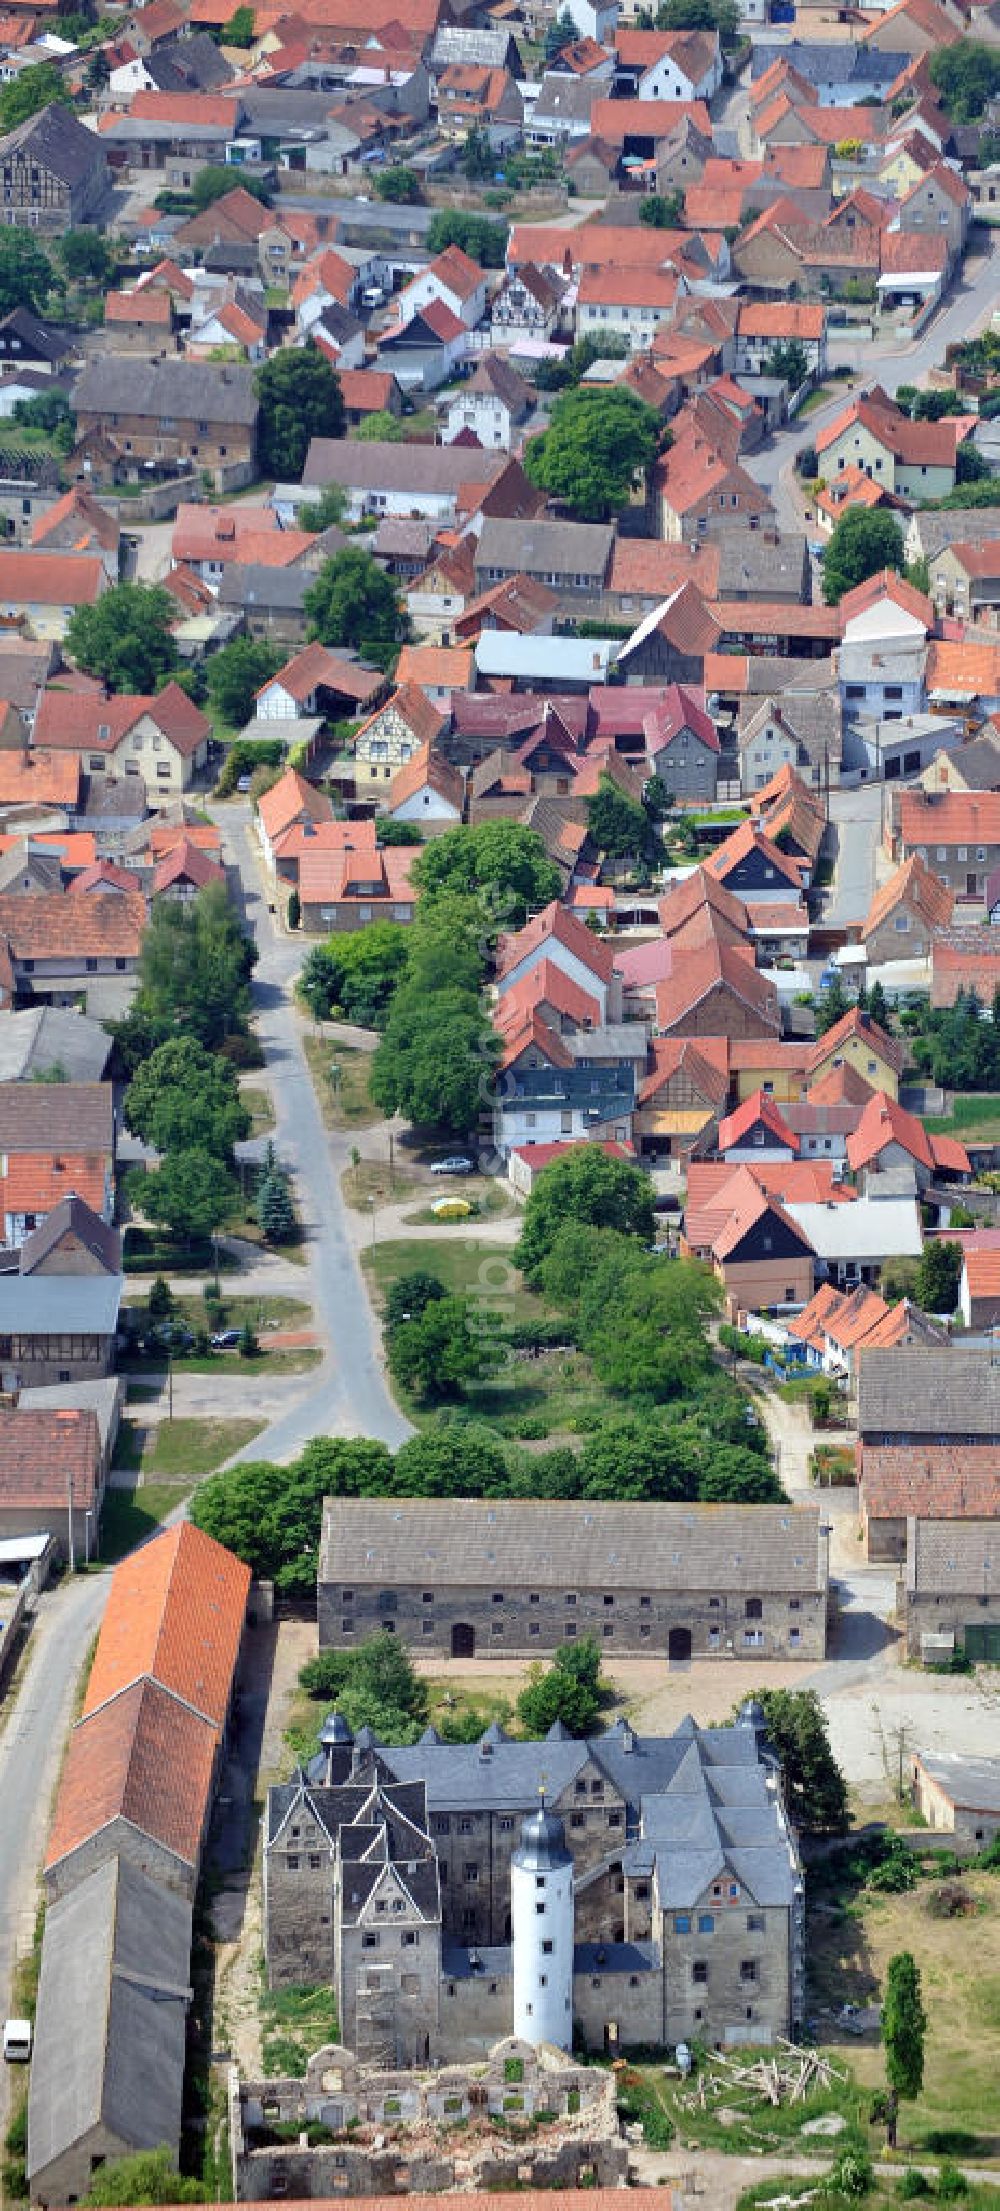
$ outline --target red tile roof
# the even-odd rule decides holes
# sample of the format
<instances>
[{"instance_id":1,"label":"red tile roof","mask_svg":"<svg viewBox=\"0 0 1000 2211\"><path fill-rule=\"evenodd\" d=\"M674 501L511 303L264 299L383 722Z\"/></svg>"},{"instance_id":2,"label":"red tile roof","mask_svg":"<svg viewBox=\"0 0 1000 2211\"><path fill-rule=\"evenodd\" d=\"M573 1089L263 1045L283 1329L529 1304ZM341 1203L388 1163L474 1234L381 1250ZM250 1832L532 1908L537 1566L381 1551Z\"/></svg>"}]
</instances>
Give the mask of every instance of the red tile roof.
<instances>
[{"instance_id":1,"label":"red tile roof","mask_svg":"<svg viewBox=\"0 0 1000 2211\"><path fill-rule=\"evenodd\" d=\"M142 1678L81 1721L72 1732L59 1785L46 1859L47 1872L118 1820L154 1840L186 1866L196 1866L208 1816L218 1738L212 1724L155 1681Z\"/></svg>"},{"instance_id":2,"label":"red tile roof","mask_svg":"<svg viewBox=\"0 0 1000 2211\"><path fill-rule=\"evenodd\" d=\"M611 982L614 971L614 958L611 946L594 936L593 932L554 900L518 932L499 939L497 949L497 977L499 985L523 961L548 942L559 943L606 985Z\"/></svg>"},{"instance_id":3,"label":"red tile roof","mask_svg":"<svg viewBox=\"0 0 1000 2211\"><path fill-rule=\"evenodd\" d=\"M55 685L44 691L38 703L32 742L74 754L94 752L113 754L141 719L149 719L183 758L191 758L208 739L211 726L206 716L179 685L171 681L160 693L150 696L119 694L110 696L71 693Z\"/></svg>"},{"instance_id":4,"label":"red tile roof","mask_svg":"<svg viewBox=\"0 0 1000 2211\"><path fill-rule=\"evenodd\" d=\"M655 987L656 1026L662 1033L680 1029L709 996L716 992L733 996L767 1028L777 1032L780 1020L775 984L754 967L751 954L745 954L740 948L713 942L689 951L672 973Z\"/></svg>"},{"instance_id":5,"label":"red tile roof","mask_svg":"<svg viewBox=\"0 0 1000 2211\"><path fill-rule=\"evenodd\" d=\"M932 871L918 853L914 853L897 868L889 879L873 896L861 933L865 939L898 910L904 909L930 932L947 927L954 909L954 893Z\"/></svg>"},{"instance_id":6,"label":"red tile roof","mask_svg":"<svg viewBox=\"0 0 1000 2211\"><path fill-rule=\"evenodd\" d=\"M91 1409L33 1410L21 1405L0 1409L0 1499L5 1507L24 1507L65 1513L71 1484L74 1509L82 1511L94 1507L96 1478L101 1456L101 1442L96 1413Z\"/></svg>"},{"instance_id":7,"label":"red tile roof","mask_svg":"<svg viewBox=\"0 0 1000 2211\"><path fill-rule=\"evenodd\" d=\"M115 1569L83 1707L84 1719L147 1676L210 1722L216 1736L224 1727L242 1638L250 1581L250 1568L188 1521L157 1536Z\"/></svg>"},{"instance_id":8,"label":"red tile roof","mask_svg":"<svg viewBox=\"0 0 1000 2211\"><path fill-rule=\"evenodd\" d=\"M295 822L303 818L316 822L323 822L332 819L332 804L326 794L320 791L295 769L288 769L270 789L262 795L258 805L258 817L270 844Z\"/></svg>"},{"instance_id":9,"label":"red tile roof","mask_svg":"<svg viewBox=\"0 0 1000 2211\"><path fill-rule=\"evenodd\" d=\"M757 1091L732 1113L721 1122L718 1131L718 1151L723 1155L742 1146L745 1139L760 1125L774 1143L785 1147L793 1156L800 1151L799 1140L785 1122L775 1101L762 1091Z\"/></svg>"},{"instance_id":10,"label":"red tile roof","mask_svg":"<svg viewBox=\"0 0 1000 2211\"><path fill-rule=\"evenodd\" d=\"M106 579L102 561L93 556L70 553L0 550L0 606L26 607L30 606L73 607L95 603L105 586Z\"/></svg>"},{"instance_id":11,"label":"red tile roof","mask_svg":"<svg viewBox=\"0 0 1000 2211\"><path fill-rule=\"evenodd\" d=\"M897 1039L889 1036L869 1014L854 1006L808 1048L808 1071L810 1076L820 1069L826 1068L851 1037L858 1036L870 1048L872 1055L878 1058L898 1076L905 1065L906 1051Z\"/></svg>"},{"instance_id":12,"label":"red tile roof","mask_svg":"<svg viewBox=\"0 0 1000 2211\"><path fill-rule=\"evenodd\" d=\"M950 1519L997 1519L1000 1515L1000 1457L994 1444L942 1442L902 1446L864 1444L861 1454L861 1503L867 1520L919 1518Z\"/></svg>"}]
</instances>

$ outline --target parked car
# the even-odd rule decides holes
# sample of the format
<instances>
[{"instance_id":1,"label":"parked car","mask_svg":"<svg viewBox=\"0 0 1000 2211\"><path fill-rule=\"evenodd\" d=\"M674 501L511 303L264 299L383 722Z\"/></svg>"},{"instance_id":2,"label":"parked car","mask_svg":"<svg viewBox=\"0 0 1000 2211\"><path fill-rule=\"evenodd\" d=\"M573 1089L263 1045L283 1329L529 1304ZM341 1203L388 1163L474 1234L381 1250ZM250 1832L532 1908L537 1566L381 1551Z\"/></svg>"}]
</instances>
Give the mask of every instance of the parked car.
<instances>
[{"instance_id":1,"label":"parked car","mask_svg":"<svg viewBox=\"0 0 1000 2211\"><path fill-rule=\"evenodd\" d=\"M3 2058L8 2063L29 2062L32 2050L32 2025L30 2020L12 2017L5 2020L3 2028Z\"/></svg>"},{"instance_id":2,"label":"parked car","mask_svg":"<svg viewBox=\"0 0 1000 2211\"><path fill-rule=\"evenodd\" d=\"M237 791L241 794L248 794L251 788L252 778L250 775L241 775L237 781Z\"/></svg>"},{"instance_id":3,"label":"parked car","mask_svg":"<svg viewBox=\"0 0 1000 2211\"><path fill-rule=\"evenodd\" d=\"M655 1195L653 1201L653 1207L654 1213L675 1213L680 1211L680 1200L678 1194L671 1192L662 1192Z\"/></svg>"},{"instance_id":4,"label":"parked car","mask_svg":"<svg viewBox=\"0 0 1000 2211\"><path fill-rule=\"evenodd\" d=\"M443 1159L432 1163L430 1170L432 1174L443 1175L471 1174L474 1170L474 1163L469 1157L462 1155L450 1155Z\"/></svg>"},{"instance_id":5,"label":"parked car","mask_svg":"<svg viewBox=\"0 0 1000 2211\"><path fill-rule=\"evenodd\" d=\"M192 1349L196 1340L193 1332L181 1322L162 1322L150 1329L142 1343L142 1349L149 1354L166 1351L176 1354Z\"/></svg>"},{"instance_id":6,"label":"parked car","mask_svg":"<svg viewBox=\"0 0 1000 2211\"><path fill-rule=\"evenodd\" d=\"M229 1328L211 1335L211 1348L217 1350L235 1348L239 1346L241 1331L235 1328Z\"/></svg>"}]
</instances>

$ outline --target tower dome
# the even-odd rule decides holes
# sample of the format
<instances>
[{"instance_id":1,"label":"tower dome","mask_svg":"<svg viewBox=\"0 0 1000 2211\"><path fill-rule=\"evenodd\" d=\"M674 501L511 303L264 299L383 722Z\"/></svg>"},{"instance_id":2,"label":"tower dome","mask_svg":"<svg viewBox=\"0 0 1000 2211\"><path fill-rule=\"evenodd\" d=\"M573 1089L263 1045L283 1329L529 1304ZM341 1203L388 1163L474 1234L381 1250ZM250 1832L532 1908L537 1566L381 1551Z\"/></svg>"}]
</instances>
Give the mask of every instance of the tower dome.
<instances>
[{"instance_id":1,"label":"tower dome","mask_svg":"<svg viewBox=\"0 0 1000 2211\"><path fill-rule=\"evenodd\" d=\"M520 1841L511 1858L511 1904L514 2034L523 2040L569 2050L572 2042L572 1990L574 1935L573 1864L562 1819L542 1803L523 1820Z\"/></svg>"},{"instance_id":2,"label":"tower dome","mask_svg":"<svg viewBox=\"0 0 1000 2211\"><path fill-rule=\"evenodd\" d=\"M560 1817L546 1808L543 1802L537 1810L526 1817L522 1822L520 1843L514 1855L515 1862L533 1871L571 1864L572 1859L566 1843L564 1823Z\"/></svg>"}]
</instances>

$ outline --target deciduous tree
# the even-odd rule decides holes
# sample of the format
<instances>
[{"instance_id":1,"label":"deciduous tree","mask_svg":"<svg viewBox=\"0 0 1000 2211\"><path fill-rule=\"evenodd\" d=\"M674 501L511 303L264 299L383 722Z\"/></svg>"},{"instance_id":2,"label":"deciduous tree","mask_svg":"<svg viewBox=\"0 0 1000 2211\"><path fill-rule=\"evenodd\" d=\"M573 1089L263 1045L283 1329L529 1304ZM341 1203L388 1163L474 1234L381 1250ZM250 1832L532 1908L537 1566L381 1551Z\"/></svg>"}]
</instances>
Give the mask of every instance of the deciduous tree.
<instances>
[{"instance_id":1,"label":"deciduous tree","mask_svg":"<svg viewBox=\"0 0 1000 2211\"><path fill-rule=\"evenodd\" d=\"M366 550L354 545L345 547L324 565L304 594L303 603L311 637L330 647L349 646L377 665L387 666L408 628L393 581Z\"/></svg>"},{"instance_id":2,"label":"deciduous tree","mask_svg":"<svg viewBox=\"0 0 1000 2211\"><path fill-rule=\"evenodd\" d=\"M827 545L823 563L823 590L826 604L837 605L846 592L885 569L901 572L904 565L904 550L902 533L893 515L882 509L851 508L837 523Z\"/></svg>"},{"instance_id":3,"label":"deciduous tree","mask_svg":"<svg viewBox=\"0 0 1000 2211\"><path fill-rule=\"evenodd\" d=\"M115 691L151 695L174 670L179 658L171 627L178 614L177 603L163 586L129 582L109 588L94 604L77 607L66 628L66 649L80 668L106 682Z\"/></svg>"},{"instance_id":4,"label":"deciduous tree","mask_svg":"<svg viewBox=\"0 0 1000 2211\"><path fill-rule=\"evenodd\" d=\"M526 1205L522 1232L516 1251L517 1260L529 1281L537 1282L544 1262L563 1226L571 1221L612 1230L647 1243L653 1238L653 1191L648 1175L623 1160L608 1155L596 1145L580 1145L566 1153L539 1173Z\"/></svg>"},{"instance_id":5,"label":"deciduous tree","mask_svg":"<svg viewBox=\"0 0 1000 2211\"><path fill-rule=\"evenodd\" d=\"M207 1240L235 1214L239 1200L238 1186L225 1164L204 1145L167 1153L159 1167L153 1171L134 1170L127 1179L131 1203L149 1219L161 1224L186 1247Z\"/></svg>"},{"instance_id":6,"label":"deciduous tree","mask_svg":"<svg viewBox=\"0 0 1000 2211\"><path fill-rule=\"evenodd\" d=\"M46 255L30 233L20 228L0 229L0 314L5 315L22 304L38 314L43 312L53 284L54 272Z\"/></svg>"},{"instance_id":7,"label":"deciduous tree","mask_svg":"<svg viewBox=\"0 0 1000 2211\"><path fill-rule=\"evenodd\" d=\"M622 386L603 389L579 389L566 392L554 405L549 429L528 441L523 457L526 472L536 485L563 501L574 516L591 521L604 521L627 505L631 492L644 476L656 454L661 428L658 415L632 392Z\"/></svg>"},{"instance_id":8,"label":"deciduous tree","mask_svg":"<svg viewBox=\"0 0 1000 2211\"><path fill-rule=\"evenodd\" d=\"M240 1097L237 1073L228 1061L210 1052L190 1035L175 1035L158 1047L135 1072L124 1099L125 1124L144 1142L160 1153L202 1147L224 1161L230 1161L234 1144L250 1135L251 1119Z\"/></svg>"},{"instance_id":9,"label":"deciduous tree","mask_svg":"<svg viewBox=\"0 0 1000 2211\"><path fill-rule=\"evenodd\" d=\"M583 1737L593 1729L600 1709L601 1663L600 1647L594 1638L588 1637L559 1650L551 1667L546 1671L533 1668L531 1677L517 1699L518 1718L526 1735L543 1738L558 1721L574 1736Z\"/></svg>"},{"instance_id":10,"label":"deciduous tree","mask_svg":"<svg viewBox=\"0 0 1000 2211\"><path fill-rule=\"evenodd\" d=\"M498 927L518 928L530 910L546 905L560 894L561 879L538 834L514 821L485 821L473 827L455 826L427 845L412 866L412 881L430 900L441 893L483 897Z\"/></svg>"},{"instance_id":11,"label":"deciduous tree","mask_svg":"<svg viewBox=\"0 0 1000 2211\"><path fill-rule=\"evenodd\" d=\"M265 640L237 637L213 654L208 664L207 677L208 698L213 714L231 728L242 729L252 716L257 692L277 671L287 656Z\"/></svg>"},{"instance_id":12,"label":"deciduous tree","mask_svg":"<svg viewBox=\"0 0 1000 2211\"><path fill-rule=\"evenodd\" d=\"M789 1813L800 1833L845 1833L848 1816L846 1783L831 1749L825 1715L814 1690L771 1689L753 1692L764 1709L768 1740L778 1759Z\"/></svg>"},{"instance_id":13,"label":"deciduous tree","mask_svg":"<svg viewBox=\"0 0 1000 2211\"><path fill-rule=\"evenodd\" d=\"M336 439L343 435L345 415L339 378L311 339L301 348L284 347L275 353L257 370L256 383L259 406L257 437L258 462L263 475L284 482L299 482L313 437Z\"/></svg>"}]
</instances>

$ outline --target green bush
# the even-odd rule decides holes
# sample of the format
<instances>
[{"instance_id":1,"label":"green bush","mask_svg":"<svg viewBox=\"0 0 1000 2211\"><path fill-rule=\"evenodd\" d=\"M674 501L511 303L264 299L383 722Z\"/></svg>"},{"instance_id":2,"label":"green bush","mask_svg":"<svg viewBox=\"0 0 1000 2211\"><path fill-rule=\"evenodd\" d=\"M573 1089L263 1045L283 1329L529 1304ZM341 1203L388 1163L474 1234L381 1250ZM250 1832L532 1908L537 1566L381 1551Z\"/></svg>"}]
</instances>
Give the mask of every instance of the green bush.
<instances>
[{"instance_id":1,"label":"green bush","mask_svg":"<svg viewBox=\"0 0 1000 2211\"><path fill-rule=\"evenodd\" d=\"M907 2168L901 2175L897 2185L897 2195L904 2200L910 2200L928 2195L928 2184L922 2172L915 2168Z\"/></svg>"},{"instance_id":2,"label":"green bush","mask_svg":"<svg viewBox=\"0 0 1000 2211\"><path fill-rule=\"evenodd\" d=\"M945 2160L939 2167L936 2179L935 2195L943 2201L949 2202L969 2194L969 2184L960 2167L951 2160Z\"/></svg>"}]
</instances>

